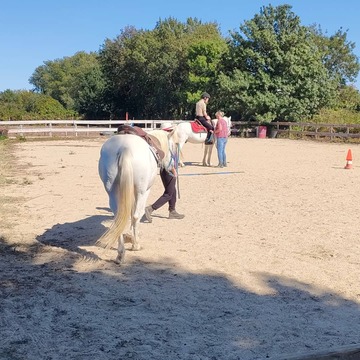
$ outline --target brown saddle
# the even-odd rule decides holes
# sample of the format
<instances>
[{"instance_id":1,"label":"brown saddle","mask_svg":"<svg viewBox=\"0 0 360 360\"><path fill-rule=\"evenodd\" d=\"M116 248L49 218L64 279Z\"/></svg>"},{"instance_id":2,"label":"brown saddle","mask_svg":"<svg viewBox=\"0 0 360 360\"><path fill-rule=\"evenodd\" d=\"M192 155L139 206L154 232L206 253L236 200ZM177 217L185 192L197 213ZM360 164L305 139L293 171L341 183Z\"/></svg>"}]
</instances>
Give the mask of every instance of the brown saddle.
<instances>
[{"instance_id":1,"label":"brown saddle","mask_svg":"<svg viewBox=\"0 0 360 360\"><path fill-rule=\"evenodd\" d=\"M148 143L149 145L153 150L158 159L159 160L160 160L164 159L165 155L165 154L161 148L161 146L160 142L156 137L151 135L146 132L141 128L136 126L132 126L124 124L125 125L120 125L117 130L117 134L131 134L136 135L140 137Z\"/></svg>"}]
</instances>

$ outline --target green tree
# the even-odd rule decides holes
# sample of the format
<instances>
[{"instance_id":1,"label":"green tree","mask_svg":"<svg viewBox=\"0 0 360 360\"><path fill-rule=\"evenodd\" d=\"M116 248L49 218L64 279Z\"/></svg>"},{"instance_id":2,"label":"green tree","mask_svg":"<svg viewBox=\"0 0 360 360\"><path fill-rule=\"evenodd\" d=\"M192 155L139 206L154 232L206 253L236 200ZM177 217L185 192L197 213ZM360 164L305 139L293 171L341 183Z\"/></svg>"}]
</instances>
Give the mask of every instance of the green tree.
<instances>
[{"instance_id":1,"label":"green tree","mask_svg":"<svg viewBox=\"0 0 360 360\"><path fill-rule=\"evenodd\" d=\"M35 93L31 91L23 91L25 90L16 91L6 90L0 94L0 119L5 120L34 120L57 119L66 119L73 118L77 115L73 111L65 109L58 101L47 95Z\"/></svg>"},{"instance_id":2,"label":"green tree","mask_svg":"<svg viewBox=\"0 0 360 360\"><path fill-rule=\"evenodd\" d=\"M43 94L48 95L57 100L67 109L78 112L85 117L93 118L99 116L107 116L103 100L103 95L105 84L97 54L93 53L78 52L73 57L66 57L52 61L46 61L43 65L36 68L29 81L35 86L35 90Z\"/></svg>"},{"instance_id":3,"label":"green tree","mask_svg":"<svg viewBox=\"0 0 360 360\"><path fill-rule=\"evenodd\" d=\"M20 103L18 93L20 92L8 89L3 92L0 92L0 120L18 120L22 119L22 116L25 111Z\"/></svg>"},{"instance_id":4,"label":"green tree","mask_svg":"<svg viewBox=\"0 0 360 360\"><path fill-rule=\"evenodd\" d=\"M211 93L212 99L210 106L215 112L215 109L222 107L219 102L219 100L216 83L221 67L221 62L223 57L227 52L228 47L224 39L218 34L214 34L211 39L201 40L189 47L187 58L187 63L189 71L188 76L187 101L192 107L192 114L194 117L194 103L199 100L202 92L206 91Z\"/></svg>"},{"instance_id":5,"label":"green tree","mask_svg":"<svg viewBox=\"0 0 360 360\"><path fill-rule=\"evenodd\" d=\"M309 28L313 35L313 40L321 53L322 61L332 78L337 80L340 86L342 86L355 81L360 69L360 65L357 57L353 52L355 48L355 43L347 40L347 31L343 31L341 27L335 34L328 37L323 32L320 26L313 25Z\"/></svg>"},{"instance_id":6,"label":"green tree","mask_svg":"<svg viewBox=\"0 0 360 360\"><path fill-rule=\"evenodd\" d=\"M146 100L147 90L141 87L141 83L145 84L145 74L143 73L141 64L147 60L144 54L150 51L151 45L148 38L148 32L142 30L138 30L133 27L125 27L115 40L106 39L99 52L99 59L104 76L105 82L105 102L107 103L111 118L119 118L124 117L126 112L137 118L141 118L144 113L142 109ZM144 79L143 82L138 80Z\"/></svg>"},{"instance_id":7,"label":"green tree","mask_svg":"<svg viewBox=\"0 0 360 360\"><path fill-rule=\"evenodd\" d=\"M224 64L223 74L220 75L218 81L219 87L228 98L227 103L240 113L243 118L267 121L278 120L295 121L305 117L310 117L323 107L329 104L335 95L336 83L331 77L322 61L322 54L314 42L311 31L300 24L300 18L291 11L291 6L285 5L274 7L270 6L262 8L259 14L255 15L253 19L240 26L241 32L232 32L229 44L229 54Z\"/></svg>"},{"instance_id":8,"label":"green tree","mask_svg":"<svg viewBox=\"0 0 360 360\"><path fill-rule=\"evenodd\" d=\"M100 51L100 59L107 86L106 97L115 116L123 115L127 111L136 118L181 118L194 107L192 98L187 96L195 91L200 92L205 89L195 89L194 85L200 85L197 78L203 76L197 69L197 55L196 51L201 49L200 43L207 40L209 45L204 45L202 49L206 49L205 60L208 74L203 86L209 83L209 78L213 80L214 70L210 73L212 64L210 58L214 52L215 45L211 44L211 38L216 44L222 41L224 49L227 45L221 38L217 25L212 23L204 24L195 19L189 19L183 24L172 18L160 20L152 31L137 30L133 27L125 28L114 41L107 40ZM194 78L189 76L190 67ZM213 61L219 61L216 56Z\"/></svg>"}]
</instances>

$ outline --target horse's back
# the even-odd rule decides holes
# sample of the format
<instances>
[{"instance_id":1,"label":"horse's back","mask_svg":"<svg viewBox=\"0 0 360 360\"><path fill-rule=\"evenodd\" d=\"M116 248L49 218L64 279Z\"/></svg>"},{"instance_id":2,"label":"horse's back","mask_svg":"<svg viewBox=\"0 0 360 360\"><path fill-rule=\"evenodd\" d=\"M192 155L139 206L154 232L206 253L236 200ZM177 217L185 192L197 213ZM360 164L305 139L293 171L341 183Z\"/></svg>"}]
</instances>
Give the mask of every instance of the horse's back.
<instances>
[{"instance_id":1,"label":"horse's back","mask_svg":"<svg viewBox=\"0 0 360 360\"><path fill-rule=\"evenodd\" d=\"M185 142L196 143L202 143L205 141L206 135L206 130L205 132L195 133L192 128L191 123L190 121L185 121L178 124L177 123L176 130L178 139L180 143L184 144Z\"/></svg>"},{"instance_id":2,"label":"horse's back","mask_svg":"<svg viewBox=\"0 0 360 360\"><path fill-rule=\"evenodd\" d=\"M110 154L118 154L124 147L129 148L132 152L135 149L142 149L144 150L148 148L148 144L140 137L136 135L132 134L122 134L120 135L115 135L111 137L103 144L101 149L101 153Z\"/></svg>"},{"instance_id":3,"label":"horse's back","mask_svg":"<svg viewBox=\"0 0 360 360\"><path fill-rule=\"evenodd\" d=\"M189 136L192 131L191 127L191 123L187 121L185 123L185 121L177 124L176 129L178 136L182 137L183 136Z\"/></svg>"}]
</instances>

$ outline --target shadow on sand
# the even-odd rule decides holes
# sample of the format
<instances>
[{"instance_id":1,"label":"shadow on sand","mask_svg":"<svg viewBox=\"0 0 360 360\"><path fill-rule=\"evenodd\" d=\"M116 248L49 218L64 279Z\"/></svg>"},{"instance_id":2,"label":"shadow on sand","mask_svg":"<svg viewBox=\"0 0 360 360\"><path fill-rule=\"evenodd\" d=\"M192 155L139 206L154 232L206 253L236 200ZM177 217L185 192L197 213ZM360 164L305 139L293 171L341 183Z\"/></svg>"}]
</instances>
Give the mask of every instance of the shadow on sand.
<instances>
[{"instance_id":1,"label":"shadow on sand","mask_svg":"<svg viewBox=\"0 0 360 360\"><path fill-rule=\"evenodd\" d=\"M69 260L69 251L88 256L80 246L92 246L105 229L102 223L109 216L93 216L71 224L58 224L37 239L40 243L21 252L1 239L0 292L1 313L0 324L0 359L136 359L140 360L165 359L239 359L243 360L266 359L281 359L283 354L326 349L359 342L360 326L360 305L333 294L326 293L298 281L265 273L256 273L257 278L272 290L271 295L260 295L249 291L244 287L236 286L224 275L190 273L176 266L174 259L164 258L158 263L149 263L129 257L121 268L112 262L96 261L93 267L86 271L75 271L75 262L80 259ZM51 261L39 263L37 259L43 245L50 245L67 250Z\"/></svg>"}]
</instances>

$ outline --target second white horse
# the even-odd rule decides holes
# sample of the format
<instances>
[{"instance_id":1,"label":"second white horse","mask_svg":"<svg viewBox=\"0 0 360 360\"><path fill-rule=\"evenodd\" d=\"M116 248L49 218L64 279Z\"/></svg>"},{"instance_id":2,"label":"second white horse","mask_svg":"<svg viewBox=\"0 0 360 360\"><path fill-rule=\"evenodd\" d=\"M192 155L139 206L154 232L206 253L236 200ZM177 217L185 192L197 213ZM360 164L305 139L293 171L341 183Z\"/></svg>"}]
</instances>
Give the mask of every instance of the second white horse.
<instances>
[{"instance_id":1,"label":"second white horse","mask_svg":"<svg viewBox=\"0 0 360 360\"><path fill-rule=\"evenodd\" d=\"M174 133L178 140L179 148L180 152L186 142L197 144L204 144L207 135L206 131L202 132L194 132L192 128L191 122L185 121L177 124L174 128ZM205 145L203 158L202 163L203 166L211 166L211 160L212 152L214 144L210 145ZM231 127L231 116L229 117L223 117L227 123L229 132ZM180 166L185 166L184 162L180 158L179 163ZM214 128L216 125L217 119L213 119L212 121Z\"/></svg>"}]
</instances>

